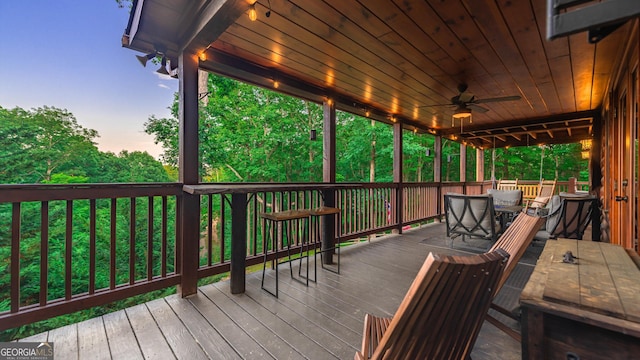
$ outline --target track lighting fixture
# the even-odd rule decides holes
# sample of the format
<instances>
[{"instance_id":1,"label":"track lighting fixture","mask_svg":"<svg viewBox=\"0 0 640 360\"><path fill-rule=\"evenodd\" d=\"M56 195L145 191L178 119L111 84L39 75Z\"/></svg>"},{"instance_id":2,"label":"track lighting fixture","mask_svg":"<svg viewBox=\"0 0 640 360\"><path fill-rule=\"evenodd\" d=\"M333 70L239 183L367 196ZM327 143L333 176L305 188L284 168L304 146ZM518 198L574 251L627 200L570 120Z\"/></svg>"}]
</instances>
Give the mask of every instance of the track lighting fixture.
<instances>
[{"instance_id":1,"label":"track lighting fixture","mask_svg":"<svg viewBox=\"0 0 640 360\"><path fill-rule=\"evenodd\" d=\"M143 56L139 55L135 55L138 60L143 66L143 67L147 67L146 66L147 61L152 59L156 57L157 56L157 52L155 51L153 52Z\"/></svg>"},{"instance_id":2,"label":"track lighting fixture","mask_svg":"<svg viewBox=\"0 0 640 360\"><path fill-rule=\"evenodd\" d=\"M163 55L162 58L161 62L161 66L156 72L160 74L169 75L170 75L166 67L167 61L166 56Z\"/></svg>"}]
</instances>

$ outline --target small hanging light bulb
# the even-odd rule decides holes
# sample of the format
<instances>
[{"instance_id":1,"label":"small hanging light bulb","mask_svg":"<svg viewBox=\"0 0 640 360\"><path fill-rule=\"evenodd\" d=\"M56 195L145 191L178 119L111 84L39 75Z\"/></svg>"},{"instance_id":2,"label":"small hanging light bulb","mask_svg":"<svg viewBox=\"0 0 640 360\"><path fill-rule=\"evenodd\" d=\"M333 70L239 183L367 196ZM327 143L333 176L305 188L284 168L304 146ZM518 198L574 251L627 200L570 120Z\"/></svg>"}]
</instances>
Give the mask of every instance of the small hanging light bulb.
<instances>
[{"instance_id":1,"label":"small hanging light bulb","mask_svg":"<svg viewBox=\"0 0 640 360\"><path fill-rule=\"evenodd\" d=\"M250 6L249 10L248 15L251 21L256 21L257 19L257 12L255 8L255 3L251 5Z\"/></svg>"}]
</instances>

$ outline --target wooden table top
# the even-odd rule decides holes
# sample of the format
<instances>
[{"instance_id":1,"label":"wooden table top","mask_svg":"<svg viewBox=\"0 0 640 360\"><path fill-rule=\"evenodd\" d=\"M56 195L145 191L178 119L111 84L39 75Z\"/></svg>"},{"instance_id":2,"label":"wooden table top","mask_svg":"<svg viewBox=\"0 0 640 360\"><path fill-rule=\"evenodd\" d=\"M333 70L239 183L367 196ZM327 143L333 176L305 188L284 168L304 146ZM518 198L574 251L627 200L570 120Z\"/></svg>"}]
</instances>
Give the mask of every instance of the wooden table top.
<instances>
[{"instance_id":1,"label":"wooden table top","mask_svg":"<svg viewBox=\"0 0 640 360\"><path fill-rule=\"evenodd\" d=\"M596 322L609 321L600 315L634 323L632 332L640 332L640 270L623 247L606 243L564 239L548 240L539 259L534 272L521 295L521 303L558 313L569 314L578 318ZM571 251L577 259L575 264L562 262L566 251Z\"/></svg>"}]
</instances>

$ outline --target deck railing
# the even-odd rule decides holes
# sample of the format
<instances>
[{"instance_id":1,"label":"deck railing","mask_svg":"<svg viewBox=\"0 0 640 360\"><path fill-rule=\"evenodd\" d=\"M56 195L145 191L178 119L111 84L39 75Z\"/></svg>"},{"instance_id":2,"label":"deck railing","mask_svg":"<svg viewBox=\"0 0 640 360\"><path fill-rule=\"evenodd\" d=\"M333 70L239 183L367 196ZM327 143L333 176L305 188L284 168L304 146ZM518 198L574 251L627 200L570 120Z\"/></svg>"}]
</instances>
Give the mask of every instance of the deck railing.
<instances>
[{"instance_id":1,"label":"deck railing","mask_svg":"<svg viewBox=\"0 0 640 360\"><path fill-rule=\"evenodd\" d=\"M35 185L0 185L0 260L0 330L6 329L177 285L183 289L196 284L198 279L231 271L233 292L234 274L242 292L245 268L263 262L265 225L259 213L291 209L306 209L326 205L341 208L340 223L325 222L325 234L339 235L342 242L372 234L403 230L407 226L440 218L443 212L443 194L450 192L474 194L486 193L492 182L468 182L464 183L401 183L307 184L220 184L204 185L196 191L180 184L111 184ZM285 246L279 243L276 249L268 249L268 259L276 259L286 256ZM195 234L197 247L184 241L185 234ZM295 250L300 244L299 236L293 244Z\"/></svg>"},{"instance_id":2,"label":"deck railing","mask_svg":"<svg viewBox=\"0 0 640 360\"><path fill-rule=\"evenodd\" d=\"M94 185L83 184L79 185L0 185L0 247L2 262L0 266L0 329L5 329L122 299L179 284L180 239L178 221L182 188L181 184L136 184Z\"/></svg>"}]
</instances>

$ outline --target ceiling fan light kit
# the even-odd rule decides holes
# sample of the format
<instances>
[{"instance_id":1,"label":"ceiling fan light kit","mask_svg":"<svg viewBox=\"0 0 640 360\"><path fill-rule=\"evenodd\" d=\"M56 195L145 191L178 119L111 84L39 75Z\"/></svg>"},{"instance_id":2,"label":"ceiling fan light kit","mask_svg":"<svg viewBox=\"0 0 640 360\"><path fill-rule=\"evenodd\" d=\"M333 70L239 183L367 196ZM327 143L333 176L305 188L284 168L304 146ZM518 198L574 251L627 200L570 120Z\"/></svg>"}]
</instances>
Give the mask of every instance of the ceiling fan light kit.
<instances>
[{"instance_id":1,"label":"ceiling fan light kit","mask_svg":"<svg viewBox=\"0 0 640 360\"><path fill-rule=\"evenodd\" d=\"M452 127L454 127L456 119L461 120L460 124L462 127L462 120L468 118L470 123L472 123L472 110L481 113L485 113L490 110L477 104L493 102L512 101L521 99L520 95L507 96L490 98L478 99L471 93L467 92L467 84L462 83L458 85L457 89L459 93L450 99L450 103L444 104L427 105L424 107L447 106L455 106L452 116Z\"/></svg>"}]
</instances>

